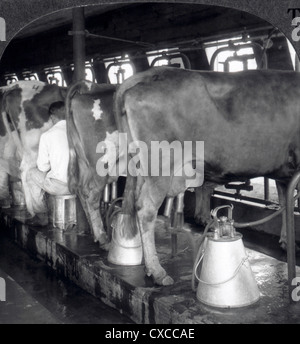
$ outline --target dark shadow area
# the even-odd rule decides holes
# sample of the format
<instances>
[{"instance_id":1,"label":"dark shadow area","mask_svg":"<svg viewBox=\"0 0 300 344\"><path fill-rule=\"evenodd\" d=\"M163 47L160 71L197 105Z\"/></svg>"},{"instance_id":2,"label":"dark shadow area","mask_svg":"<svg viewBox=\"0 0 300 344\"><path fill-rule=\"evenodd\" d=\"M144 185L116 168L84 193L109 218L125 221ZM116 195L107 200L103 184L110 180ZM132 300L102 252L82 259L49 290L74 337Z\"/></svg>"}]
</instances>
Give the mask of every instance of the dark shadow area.
<instances>
[{"instance_id":1,"label":"dark shadow area","mask_svg":"<svg viewBox=\"0 0 300 344\"><path fill-rule=\"evenodd\" d=\"M0 232L0 269L7 273L20 286L33 298L50 312L54 318L58 319L58 323L73 324L128 324L133 323L131 320L86 292L61 276L57 276L55 272L41 261L35 258L31 257L14 243ZM16 318L16 314L9 314L10 319L6 319L5 323L14 323ZM30 315L25 308L23 318L26 323L26 312ZM43 318L39 323L43 322ZM30 319L27 319L31 324Z\"/></svg>"}]
</instances>

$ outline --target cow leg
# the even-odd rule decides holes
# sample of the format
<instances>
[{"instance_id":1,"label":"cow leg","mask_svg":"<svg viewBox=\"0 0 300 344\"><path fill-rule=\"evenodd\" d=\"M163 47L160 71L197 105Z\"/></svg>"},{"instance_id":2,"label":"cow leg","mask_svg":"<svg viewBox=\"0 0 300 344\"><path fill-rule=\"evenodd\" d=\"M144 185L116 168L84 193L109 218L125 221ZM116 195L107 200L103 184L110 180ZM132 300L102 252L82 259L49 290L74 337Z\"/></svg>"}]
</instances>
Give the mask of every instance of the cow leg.
<instances>
[{"instance_id":1,"label":"cow leg","mask_svg":"<svg viewBox=\"0 0 300 344\"><path fill-rule=\"evenodd\" d=\"M284 210L282 214L282 221L280 237L279 243L282 249L286 250L287 245L286 232L286 210ZM277 190L278 194L279 203L280 207L286 207L286 194L287 188L285 184L278 181L276 181Z\"/></svg>"},{"instance_id":2,"label":"cow leg","mask_svg":"<svg viewBox=\"0 0 300 344\"><path fill-rule=\"evenodd\" d=\"M45 204L43 201L43 193L40 188L36 186L33 182L30 181L30 176L27 176L28 172L27 168L26 170L21 171L21 178L27 210L29 214L33 217L36 213L40 213L45 212Z\"/></svg>"},{"instance_id":3,"label":"cow leg","mask_svg":"<svg viewBox=\"0 0 300 344\"><path fill-rule=\"evenodd\" d=\"M33 202L31 194L30 187L28 184L27 179L27 171L21 171L21 179L23 187L25 200L27 210L29 214L33 217L35 214Z\"/></svg>"},{"instance_id":4,"label":"cow leg","mask_svg":"<svg viewBox=\"0 0 300 344\"><path fill-rule=\"evenodd\" d=\"M107 236L104 230L103 224L100 213L100 205L99 207L100 199L98 203L98 207L93 206L89 200L89 198L87 199L82 196L80 192L78 192L78 196L80 200L82 206L84 210L89 224L93 235L94 242L99 242L100 247L105 250L109 249Z\"/></svg>"},{"instance_id":5,"label":"cow leg","mask_svg":"<svg viewBox=\"0 0 300 344\"><path fill-rule=\"evenodd\" d=\"M147 275L152 277L155 283L159 285L170 285L174 283L173 280L161 266L157 254L155 243L155 226L158 210L166 195L167 190L164 190L164 185L155 185L147 179L141 189L139 197L137 201L137 214L143 249L146 272Z\"/></svg>"},{"instance_id":6,"label":"cow leg","mask_svg":"<svg viewBox=\"0 0 300 344\"><path fill-rule=\"evenodd\" d=\"M9 199L10 195L9 190L9 186L8 181L9 177L7 173L3 171L0 171L0 206L8 206L10 205L10 201Z\"/></svg>"},{"instance_id":7,"label":"cow leg","mask_svg":"<svg viewBox=\"0 0 300 344\"><path fill-rule=\"evenodd\" d=\"M36 168L33 168L21 174L24 192L27 208L28 212L33 216L36 214L44 214L48 212L47 206L46 202L44 198L45 192L42 187L46 174L40 171ZM26 198L27 193L27 200ZM26 180L23 179L26 178Z\"/></svg>"},{"instance_id":8,"label":"cow leg","mask_svg":"<svg viewBox=\"0 0 300 344\"><path fill-rule=\"evenodd\" d=\"M214 189L217 185L217 184L206 182L204 182L202 186L195 188L195 211L194 215L196 223L200 225L204 226L209 222L211 218L211 213L210 215L211 209L210 202Z\"/></svg>"},{"instance_id":9,"label":"cow leg","mask_svg":"<svg viewBox=\"0 0 300 344\"><path fill-rule=\"evenodd\" d=\"M285 251L287 250L287 240L286 221L287 215L285 209L282 214L282 223L280 237L279 243L282 249ZM276 184L278 193L279 203L281 207L286 207L287 199L286 200L287 185L283 183L276 181ZM296 252L300 251L299 245L295 245Z\"/></svg>"}]
</instances>

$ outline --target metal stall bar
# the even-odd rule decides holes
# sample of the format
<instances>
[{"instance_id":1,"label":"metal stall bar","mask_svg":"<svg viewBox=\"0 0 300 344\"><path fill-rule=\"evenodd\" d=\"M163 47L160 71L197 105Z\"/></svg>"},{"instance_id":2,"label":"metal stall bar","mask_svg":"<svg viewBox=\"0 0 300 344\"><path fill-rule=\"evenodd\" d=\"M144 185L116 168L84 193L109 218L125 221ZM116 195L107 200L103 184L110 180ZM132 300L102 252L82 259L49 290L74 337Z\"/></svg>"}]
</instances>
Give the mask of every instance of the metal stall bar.
<instances>
[{"instance_id":1,"label":"metal stall bar","mask_svg":"<svg viewBox=\"0 0 300 344\"><path fill-rule=\"evenodd\" d=\"M74 67L73 82L85 79L85 30L84 11L84 7L76 7L72 9L73 23L73 30L71 33L73 36L73 49Z\"/></svg>"},{"instance_id":2,"label":"metal stall bar","mask_svg":"<svg viewBox=\"0 0 300 344\"><path fill-rule=\"evenodd\" d=\"M294 288L292 285L292 281L296 276L296 264L295 241L295 235L294 206L295 200L294 196L294 192L297 185L300 179L300 171L297 171L293 177L288 186L287 192L286 207L286 220L287 242L287 254L288 274L288 278L289 294L290 302L293 302L292 296L292 292Z\"/></svg>"},{"instance_id":3,"label":"metal stall bar","mask_svg":"<svg viewBox=\"0 0 300 344\"><path fill-rule=\"evenodd\" d=\"M265 201L269 201L270 200L269 183L269 179L266 177L264 177L264 197Z\"/></svg>"}]
</instances>

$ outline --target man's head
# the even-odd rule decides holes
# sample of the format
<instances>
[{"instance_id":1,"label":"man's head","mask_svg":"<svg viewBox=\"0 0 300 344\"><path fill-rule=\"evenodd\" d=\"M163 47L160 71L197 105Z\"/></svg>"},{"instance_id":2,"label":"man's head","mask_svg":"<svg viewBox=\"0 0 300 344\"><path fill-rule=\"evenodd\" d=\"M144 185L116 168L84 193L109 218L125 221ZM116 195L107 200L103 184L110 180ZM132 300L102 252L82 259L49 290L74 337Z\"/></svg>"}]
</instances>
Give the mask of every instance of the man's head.
<instances>
[{"instance_id":1,"label":"man's head","mask_svg":"<svg viewBox=\"0 0 300 344\"><path fill-rule=\"evenodd\" d=\"M65 119L65 105L63 101L59 101L51 104L49 108L49 114L54 124L55 124L60 121Z\"/></svg>"}]
</instances>

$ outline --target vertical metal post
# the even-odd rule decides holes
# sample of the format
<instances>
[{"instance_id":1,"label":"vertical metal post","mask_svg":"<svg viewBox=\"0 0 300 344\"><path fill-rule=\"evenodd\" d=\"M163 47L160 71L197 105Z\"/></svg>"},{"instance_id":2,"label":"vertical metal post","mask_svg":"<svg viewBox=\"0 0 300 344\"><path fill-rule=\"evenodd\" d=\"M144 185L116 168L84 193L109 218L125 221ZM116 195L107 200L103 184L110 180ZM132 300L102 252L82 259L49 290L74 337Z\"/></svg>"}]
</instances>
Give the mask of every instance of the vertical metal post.
<instances>
[{"instance_id":1,"label":"vertical metal post","mask_svg":"<svg viewBox=\"0 0 300 344\"><path fill-rule=\"evenodd\" d=\"M300 72L300 65L299 58L297 54L295 54L295 70L296 72Z\"/></svg>"},{"instance_id":2,"label":"vertical metal post","mask_svg":"<svg viewBox=\"0 0 300 344\"><path fill-rule=\"evenodd\" d=\"M111 189L111 201L115 200L118 196L117 182L112 182Z\"/></svg>"},{"instance_id":3,"label":"vertical metal post","mask_svg":"<svg viewBox=\"0 0 300 344\"><path fill-rule=\"evenodd\" d=\"M73 49L74 69L73 82L85 79L85 34L84 11L84 7L76 7L72 9L73 23L73 33L72 31L73 39Z\"/></svg>"},{"instance_id":4,"label":"vertical metal post","mask_svg":"<svg viewBox=\"0 0 300 344\"><path fill-rule=\"evenodd\" d=\"M269 179L265 177L264 178L264 199L265 201L269 201Z\"/></svg>"},{"instance_id":5,"label":"vertical metal post","mask_svg":"<svg viewBox=\"0 0 300 344\"><path fill-rule=\"evenodd\" d=\"M297 171L293 177L288 186L287 192L286 205L286 220L287 242L287 253L288 275L289 297L291 302L293 302L292 297L292 292L294 288L292 285L292 281L296 276L296 263L295 244L295 240L294 205L295 204L294 197L294 191L300 179L300 171Z\"/></svg>"}]
</instances>

